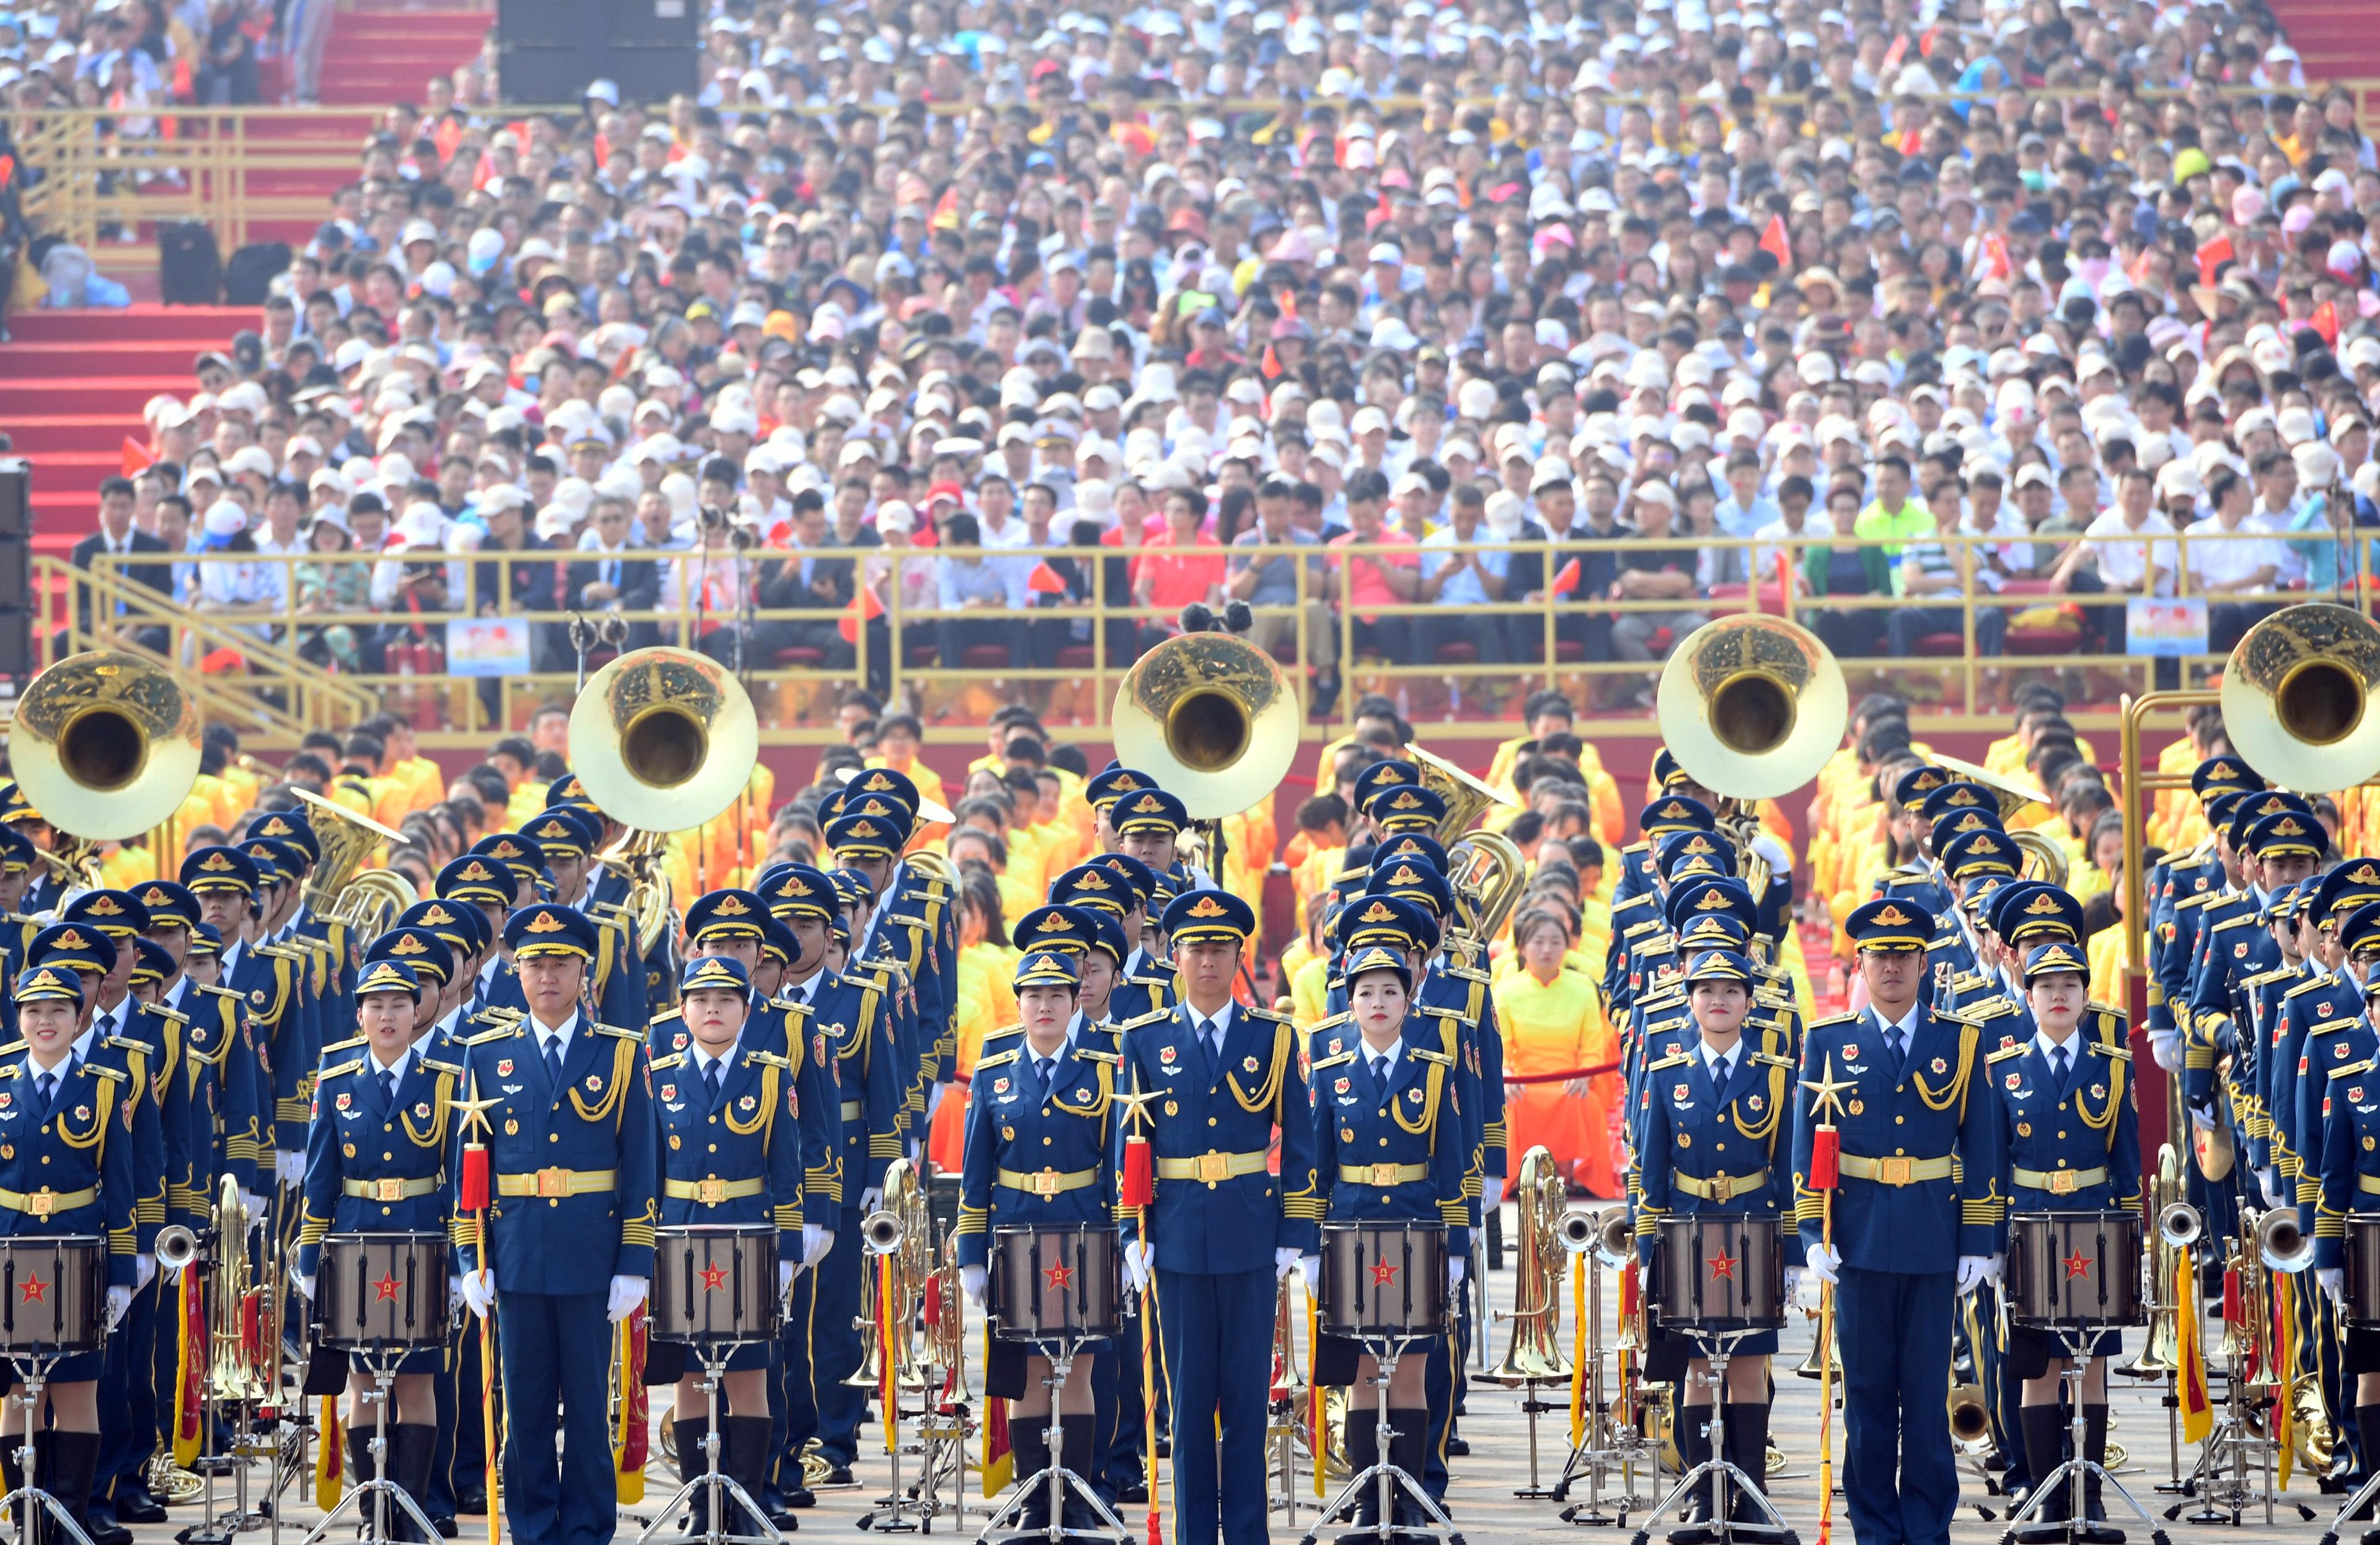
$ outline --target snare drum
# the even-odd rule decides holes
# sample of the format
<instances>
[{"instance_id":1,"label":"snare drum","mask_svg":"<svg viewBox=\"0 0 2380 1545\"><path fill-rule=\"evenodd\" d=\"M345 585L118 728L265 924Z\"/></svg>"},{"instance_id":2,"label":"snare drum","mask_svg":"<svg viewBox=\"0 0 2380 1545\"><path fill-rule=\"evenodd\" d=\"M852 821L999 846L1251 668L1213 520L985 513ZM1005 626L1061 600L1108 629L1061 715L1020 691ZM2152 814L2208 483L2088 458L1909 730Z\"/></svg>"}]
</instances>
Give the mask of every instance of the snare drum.
<instances>
[{"instance_id":1,"label":"snare drum","mask_svg":"<svg viewBox=\"0 0 2380 1545\"><path fill-rule=\"evenodd\" d=\"M2356 1214L2347 1216L2344 1258L2345 1297L2342 1317L2350 1327L2367 1331L2380 1331L2380 1214Z\"/></svg>"},{"instance_id":2,"label":"snare drum","mask_svg":"<svg viewBox=\"0 0 2380 1545\"><path fill-rule=\"evenodd\" d=\"M1662 1330L1683 1334L1774 1331L1783 1323L1780 1220L1774 1214L1698 1212L1659 1218L1651 1291ZM1740 1344L1735 1350L1757 1354L1760 1349Z\"/></svg>"},{"instance_id":3,"label":"snare drum","mask_svg":"<svg viewBox=\"0 0 2380 1545\"><path fill-rule=\"evenodd\" d=\"M97 1377L108 1281L108 1261L104 1239L94 1235L41 1236L0 1237L0 1355L88 1354L89 1371L80 1370L81 1357L69 1357L48 1371L50 1380L66 1383Z\"/></svg>"},{"instance_id":4,"label":"snare drum","mask_svg":"<svg viewBox=\"0 0 2380 1545\"><path fill-rule=\"evenodd\" d=\"M993 1229L990 1279L994 1288L992 1313L996 1337L1005 1342L1082 1344L1110 1338L1121 1332L1118 1237L1113 1228L1099 1224L1005 1225Z\"/></svg>"},{"instance_id":5,"label":"snare drum","mask_svg":"<svg viewBox=\"0 0 2380 1545\"><path fill-rule=\"evenodd\" d=\"M324 1345L355 1353L387 1353L403 1349L442 1349L449 1328L449 1240L436 1232L332 1234L323 1240L317 1270L315 1302L319 1339Z\"/></svg>"},{"instance_id":6,"label":"snare drum","mask_svg":"<svg viewBox=\"0 0 2380 1545\"><path fill-rule=\"evenodd\" d=\"M1445 1260L1446 1225L1437 1221L1327 1222L1322 1225L1320 1329L1325 1334L1359 1342L1408 1341L1443 1335L1449 1327L1451 1305Z\"/></svg>"},{"instance_id":7,"label":"snare drum","mask_svg":"<svg viewBox=\"0 0 2380 1545\"><path fill-rule=\"evenodd\" d=\"M655 1340L688 1344L735 1345L768 1343L777 1333L782 1308L777 1296L780 1232L771 1224L691 1224L657 1227L650 1324Z\"/></svg>"},{"instance_id":8,"label":"snare drum","mask_svg":"<svg viewBox=\"0 0 2380 1545\"><path fill-rule=\"evenodd\" d=\"M2011 1319L2021 1324L2045 1327L2114 1328L2138 1325L2144 1321L2140 1299L2141 1218L2128 1210L2016 1213L2010 1216L2005 1286Z\"/></svg>"}]
</instances>

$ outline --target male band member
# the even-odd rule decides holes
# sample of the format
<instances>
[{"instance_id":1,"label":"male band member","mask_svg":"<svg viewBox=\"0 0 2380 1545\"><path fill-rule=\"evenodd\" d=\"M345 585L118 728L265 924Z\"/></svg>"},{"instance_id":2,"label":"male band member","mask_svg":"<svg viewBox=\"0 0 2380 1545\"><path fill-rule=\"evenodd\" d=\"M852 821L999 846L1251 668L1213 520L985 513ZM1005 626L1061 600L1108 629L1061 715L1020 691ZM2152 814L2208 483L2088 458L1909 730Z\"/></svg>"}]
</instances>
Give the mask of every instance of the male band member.
<instances>
[{"instance_id":1,"label":"male band member","mask_svg":"<svg viewBox=\"0 0 2380 1545\"><path fill-rule=\"evenodd\" d=\"M1176 1545L1255 1545L1268 1538L1263 1448L1277 1281L1318 1247L1320 1210L1309 1098L1296 1073L1295 1031L1285 1016L1236 1004L1232 992L1241 951L1256 925L1252 909L1234 894L1204 889L1177 896L1162 914L1184 998L1164 1018L1138 1023L1124 1033L1124 1070L1134 1093L1148 1093L1157 1193L1145 1238L1127 1222L1126 1266L1136 1287L1154 1278L1172 1393ZM1281 1147L1279 1175L1270 1174L1267 1157L1277 1135Z\"/></svg>"},{"instance_id":2,"label":"male band member","mask_svg":"<svg viewBox=\"0 0 2380 1545\"><path fill-rule=\"evenodd\" d=\"M1967 1097L1982 1060L1975 1026L1934 1010L1925 1000L1925 955L1935 919L1905 900L1888 895L1859 906L1847 921L1870 999L1869 1008L1811 1025L1805 1040L1795 1140L1796 1213L1809 1270L1835 1285L1845 1388L1846 1501L1859 1545L1947 1545L1959 1487L1942 1393L1949 1385L1953 1299L1991 1276L2000 1199L1995 1193L1994 1113L1986 1101ZM1829 1116L1840 1130L1840 1186L1834 1203L1834 1245L1823 1243L1819 1194L1807 1186L1814 1132Z\"/></svg>"},{"instance_id":3,"label":"male band member","mask_svg":"<svg viewBox=\"0 0 2380 1545\"><path fill-rule=\"evenodd\" d=\"M468 1229L456 1223L465 1300L477 1315L502 1304L500 1351L508 1419L504 1462L506 1516L520 1545L606 1545L616 1527L608 1412L609 1327L643 1302L650 1282L657 1208L657 1121L640 1057L642 1029L592 1023L580 1011L587 973L600 943L594 924L574 909L540 902L514 911L504 926L528 1007L521 1021L457 1040L471 1099L497 1101L485 1112L493 1184L491 1260L483 1262ZM454 1173L460 1174L463 1123L457 1123ZM555 1465L557 1424L565 1442L563 1463Z\"/></svg>"}]
</instances>

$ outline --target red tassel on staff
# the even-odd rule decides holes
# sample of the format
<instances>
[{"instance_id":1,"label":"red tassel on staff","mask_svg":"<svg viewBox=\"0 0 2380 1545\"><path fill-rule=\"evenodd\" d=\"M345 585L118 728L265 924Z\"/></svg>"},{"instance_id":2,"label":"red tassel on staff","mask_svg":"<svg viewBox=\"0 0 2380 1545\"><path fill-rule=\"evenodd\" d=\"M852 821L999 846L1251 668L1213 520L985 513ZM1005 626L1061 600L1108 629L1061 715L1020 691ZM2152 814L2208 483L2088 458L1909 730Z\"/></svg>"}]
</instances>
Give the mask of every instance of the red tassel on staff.
<instances>
[{"instance_id":1,"label":"red tassel on staff","mask_svg":"<svg viewBox=\"0 0 2380 1545\"><path fill-rule=\"evenodd\" d=\"M1153 1205L1153 1160L1150 1146L1147 1137L1135 1135L1127 1137L1119 1197L1120 1206L1131 1208L1143 1208Z\"/></svg>"},{"instance_id":2,"label":"red tassel on staff","mask_svg":"<svg viewBox=\"0 0 2380 1545\"><path fill-rule=\"evenodd\" d=\"M1808 1185L1812 1190L1832 1190L1840 1186L1840 1133L1832 1125L1823 1125L1814 1130Z\"/></svg>"},{"instance_id":3,"label":"red tassel on staff","mask_svg":"<svg viewBox=\"0 0 2380 1545\"><path fill-rule=\"evenodd\" d=\"M463 1150L461 1171L458 1182L458 1210L465 1211L478 1211L489 1207L491 1188L489 1151L483 1144L466 1144Z\"/></svg>"}]
</instances>

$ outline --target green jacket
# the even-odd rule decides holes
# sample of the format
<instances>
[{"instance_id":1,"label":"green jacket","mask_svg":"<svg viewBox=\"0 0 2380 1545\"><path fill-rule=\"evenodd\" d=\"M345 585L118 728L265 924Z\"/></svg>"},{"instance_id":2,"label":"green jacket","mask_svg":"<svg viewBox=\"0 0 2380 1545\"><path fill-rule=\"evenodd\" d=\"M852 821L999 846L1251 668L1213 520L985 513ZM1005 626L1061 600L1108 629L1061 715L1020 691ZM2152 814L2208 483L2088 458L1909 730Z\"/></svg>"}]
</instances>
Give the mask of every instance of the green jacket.
<instances>
[{"instance_id":1,"label":"green jacket","mask_svg":"<svg viewBox=\"0 0 2380 1545\"><path fill-rule=\"evenodd\" d=\"M1864 588L1856 593L1886 595L1893 592L1891 567L1880 545L1866 541L1858 548L1865 578ZM1832 546L1825 543L1815 543L1804 549L1803 559L1804 579L1813 596L1823 597L1830 593L1829 578Z\"/></svg>"}]
</instances>

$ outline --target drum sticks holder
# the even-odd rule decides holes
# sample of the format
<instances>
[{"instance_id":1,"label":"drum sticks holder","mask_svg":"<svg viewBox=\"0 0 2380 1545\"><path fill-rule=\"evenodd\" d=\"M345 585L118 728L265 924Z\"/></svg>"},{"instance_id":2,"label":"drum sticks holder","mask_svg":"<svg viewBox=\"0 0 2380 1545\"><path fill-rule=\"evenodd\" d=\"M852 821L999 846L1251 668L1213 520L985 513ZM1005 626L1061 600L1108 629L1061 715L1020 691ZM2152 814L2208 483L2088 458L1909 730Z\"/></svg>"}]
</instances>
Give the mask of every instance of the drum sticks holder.
<instances>
[{"instance_id":1,"label":"drum sticks holder","mask_svg":"<svg viewBox=\"0 0 2380 1545\"><path fill-rule=\"evenodd\" d=\"M1046 1441L1050 1459L1046 1469L1019 1482L977 1536L978 1545L1005 1534L1025 1540L1040 1538L1054 1545L1098 1536L1111 1536L1120 1541L1129 1539L1129 1530L1086 1478L1063 1464L1063 1391L1080 1344L1075 1338L1049 1343L1048 1369L1042 1381L1050 1394ZM1021 1518L1037 1489L1045 1492L1049 1518L1045 1527L1023 1530L1010 1529L1008 1521ZM1063 1523L1068 1495L1079 1496L1090 1508L1099 1527L1094 1529L1068 1529Z\"/></svg>"},{"instance_id":2,"label":"drum sticks holder","mask_svg":"<svg viewBox=\"0 0 2380 1545\"><path fill-rule=\"evenodd\" d=\"M1323 1506L1315 1529L1305 1536L1300 1545L1315 1545L1321 1528L1342 1512L1355 1506L1366 1486L1377 1490L1378 1523L1341 1533L1342 1540L1371 1534L1380 1545L1391 1545L1391 1541L1442 1540L1447 1545L1464 1545L1463 1536L1417 1478L1390 1461L1391 1441L1399 1434L1390 1422L1389 1391L1405 1345L1402 1340L1364 1338L1365 1348L1376 1361L1375 1385L1379 1458L1370 1466L1348 1478ZM1427 1523L1399 1523L1394 1520L1395 1503L1402 1496L1415 1501Z\"/></svg>"},{"instance_id":3,"label":"drum sticks holder","mask_svg":"<svg viewBox=\"0 0 2380 1545\"><path fill-rule=\"evenodd\" d=\"M348 1488L339 1501L307 1535L304 1545L319 1545L342 1517L352 1511L364 1527L363 1545L391 1545L400 1538L392 1532L392 1506L401 1509L425 1539L438 1539L439 1534L417 1501L388 1477L388 1417L397 1367L413 1347L358 1352L373 1380L372 1391L365 1397L375 1405L372 1445L373 1478Z\"/></svg>"},{"instance_id":4,"label":"drum sticks holder","mask_svg":"<svg viewBox=\"0 0 2380 1545\"><path fill-rule=\"evenodd\" d=\"M665 1501L653 1520L638 1535L637 1545L646 1545L657 1539L701 1541L703 1545L784 1545L784 1537L770 1521L756 1501L732 1478L721 1470L721 1400L727 1361L736 1348L732 1344L698 1340L688 1347L702 1364L707 1429L703 1442L705 1472L684 1483ZM679 1536L668 1526L698 1492L706 1497L706 1528L701 1534ZM725 1526L725 1503L732 1500L762 1531L756 1534L733 1533Z\"/></svg>"},{"instance_id":5,"label":"drum sticks holder","mask_svg":"<svg viewBox=\"0 0 2380 1545\"><path fill-rule=\"evenodd\" d=\"M34 1481L34 1425L41 1412L48 1372L65 1353L38 1351L9 1355L18 1381L18 1403L26 1410L26 1429L6 1442L15 1442L24 1483L0 1499L0 1515L15 1519L11 1535L17 1545L35 1545L42 1537L32 1516L35 1508L58 1526L64 1537L79 1545L92 1545L87 1535L56 1497L42 1489Z\"/></svg>"},{"instance_id":6,"label":"drum sticks holder","mask_svg":"<svg viewBox=\"0 0 2380 1545\"><path fill-rule=\"evenodd\" d=\"M1709 1486L1710 1518L1701 1526L1710 1539L1724 1545L1742 1535L1794 1545L1797 1537L1755 1479L1723 1457L1728 1369L1735 1344L1755 1331L1705 1332L1698 1335L1709 1370L1704 1377L1713 1392L1708 1418L1710 1457L1685 1472L1647 1517L1657 1521L1691 1497L1697 1485ZM1733 1496L1747 1498L1766 1522L1751 1523L1731 1518ZM1672 1415L1680 1427L1691 1419L1697 1407L1682 1403ZM1647 1545L1649 1528L1637 1530L1630 1545Z\"/></svg>"},{"instance_id":7,"label":"drum sticks holder","mask_svg":"<svg viewBox=\"0 0 2380 1545\"><path fill-rule=\"evenodd\" d=\"M2021 1534L2035 1541L2062 1538L2070 1545L2082 1545L2092 1527L2085 1502L2087 1478L2102 1482L2102 1498L2111 1492L2149 1527L2152 1545L2168 1545L2168 1539L2150 1514L2105 1466L2086 1456L2083 1381L2099 1327L2093 1326L2056 1328L2066 1353L2062 1377L2070 1417L2070 1456L2045 1477L2036 1478L2023 1504L2008 1516L2002 1545L2014 1545ZM2060 1482L2065 1486L2068 1518L2061 1524L2031 1522L2056 1493Z\"/></svg>"}]
</instances>

